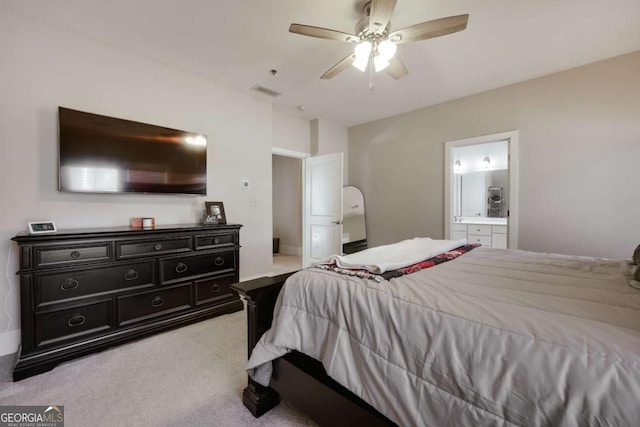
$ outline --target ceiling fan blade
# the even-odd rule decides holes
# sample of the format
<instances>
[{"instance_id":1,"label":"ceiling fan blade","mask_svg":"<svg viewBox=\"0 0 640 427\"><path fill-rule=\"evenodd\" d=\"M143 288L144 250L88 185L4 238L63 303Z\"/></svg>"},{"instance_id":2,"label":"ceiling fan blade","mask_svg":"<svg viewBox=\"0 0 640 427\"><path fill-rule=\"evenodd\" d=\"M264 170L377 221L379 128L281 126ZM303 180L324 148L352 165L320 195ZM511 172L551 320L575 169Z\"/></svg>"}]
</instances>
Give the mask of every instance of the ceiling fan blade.
<instances>
[{"instance_id":1,"label":"ceiling fan blade","mask_svg":"<svg viewBox=\"0 0 640 427\"><path fill-rule=\"evenodd\" d=\"M355 54L351 54L339 62L327 71L321 76L321 79L330 79L345 69L354 62L355 58Z\"/></svg>"},{"instance_id":2,"label":"ceiling fan blade","mask_svg":"<svg viewBox=\"0 0 640 427\"><path fill-rule=\"evenodd\" d=\"M289 32L317 38L337 40L347 42L355 42L359 40L358 36L334 30L306 25L294 23L290 25Z\"/></svg>"},{"instance_id":3,"label":"ceiling fan blade","mask_svg":"<svg viewBox=\"0 0 640 427\"><path fill-rule=\"evenodd\" d=\"M395 56L389 60L389 64L386 69L387 73L392 76L396 80L397 80L407 75L408 72L404 64Z\"/></svg>"},{"instance_id":4,"label":"ceiling fan blade","mask_svg":"<svg viewBox=\"0 0 640 427\"><path fill-rule=\"evenodd\" d=\"M420 23L405 28L394 32L389 35L389 39L397 43L404 43L412 41L422 40L436 37L464 30L467 25L469 14L453 16Z\"/></svg>"},{"instance_id":5,"label":"ceiling fan blade","mask_svg":"<svg viewBox=\"0 0 640 427\"><path fill-rule=\"evenodd\" d=\"M392 15L397 2L397 0L372 0L370 7L369 29L377 34L381 34L385 30Z\"/></svg>"}]
</instances>

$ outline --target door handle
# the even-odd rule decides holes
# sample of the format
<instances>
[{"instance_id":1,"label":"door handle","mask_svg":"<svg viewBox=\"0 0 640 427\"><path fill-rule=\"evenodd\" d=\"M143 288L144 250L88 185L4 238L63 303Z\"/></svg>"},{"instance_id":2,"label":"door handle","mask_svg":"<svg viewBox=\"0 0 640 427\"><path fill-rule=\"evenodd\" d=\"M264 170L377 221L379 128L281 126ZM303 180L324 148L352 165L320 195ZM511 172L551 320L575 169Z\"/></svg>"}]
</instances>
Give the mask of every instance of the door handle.
<instances>
[{"instance_id":1,"label":"door handle","mask_svg":"<svg viewBox=\"0 0 640 427\"><path fill-rule=\"evenodd\" d=\"M339 225L343 224L343 221L339 220L335 220L337 221L332 221L333 224Z\"/></svg>"}]
</instances>

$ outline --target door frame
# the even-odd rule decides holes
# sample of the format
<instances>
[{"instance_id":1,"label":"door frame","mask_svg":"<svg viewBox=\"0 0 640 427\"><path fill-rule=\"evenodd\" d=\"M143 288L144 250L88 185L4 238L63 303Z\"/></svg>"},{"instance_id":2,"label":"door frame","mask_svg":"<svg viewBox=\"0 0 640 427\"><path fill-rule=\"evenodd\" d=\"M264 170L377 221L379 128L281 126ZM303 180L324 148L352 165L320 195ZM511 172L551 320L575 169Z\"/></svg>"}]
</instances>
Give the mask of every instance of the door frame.
<instances>
[{"instance_id":1,"label":"door frame","mask_svg":"<svg viewBox=\"0 0 640 427\"><path fill-rule=\"evenodd\" d=\"M305 235L305 231L307 226L305 211L305 206L307 198L306 183L306 164L305 159L313 157L310 153L301 152L292 150L275 147L272 147L272 156L276 155L295 158L302 160L301 193L303 206L302 207L302 246L302 268L306 268L305 262L309 260L308 247L308 236ZM344 165L341 169L342 179L342 183L340 187L342 189L344 182ZM340 215L340 227L342 230L342 215ZM342 162L344 162L344 153L341 152L342 156ZM329 154L339 154L337 153L326 153ZM273 254L272 256L272 264L273 262ZM340 236L343 234L340 231Z\"/></svg>"},{"instance_id":2,"label":"door frame","mask_svg":"<svg viewBox=\"0 0 640 427\"><path fill-rule=\"evenodd\" d=\"M303 204L304 202L305 191L304 186L304 159L312 156L308 153L302 152L276 147L272 147L272 156L275 155L286 157L299 159L302 160L301 169L301 176L300 180L301 192L301 198ZM304 209L301 209L301 228L302 226L302 221L304 218ZM271 262L273 266L273 252ZM273 178L273 171L270 172ZM272 215L273 213L273 205L272 207ZM301 234L303 231L301 229ZM272 222L273 224L273 217ZM273 240L273 233L272 238ZM302 253L301 256L302 259Z\"/></svg>"},{"instance_id":3,"label":"door frame","mask_svg":"<svg viewBox=\"0 0 640 427\"><path fill-rule=\"evenodd\" d=\"M272 147L272 155L278 155L288 157L303 159L307 157L311 157L312 156L308 153L302 152L286 149L276 147Z\"/></svg>"},{"instance_id":4,"label":"door frame","mask_svg":"<svg viewBox=\"0 0 640 427\"><path fill-rule=\"evenodd\" d=\"M455 182L452 161L452 154L453 148L457 148L465 146L475 145L506 140L508 144L509 207L509 212L507 224L508 228L508 248L513 249L518 249L518 219L519 215L518 204L519 148L519 130L514 130L505 132L445 142L445 150L444 221L445 239L449 239L451 235L451 216L453 208L452 206L453 200L451 196L455 191Z\"/></svg>"}]
</instances>

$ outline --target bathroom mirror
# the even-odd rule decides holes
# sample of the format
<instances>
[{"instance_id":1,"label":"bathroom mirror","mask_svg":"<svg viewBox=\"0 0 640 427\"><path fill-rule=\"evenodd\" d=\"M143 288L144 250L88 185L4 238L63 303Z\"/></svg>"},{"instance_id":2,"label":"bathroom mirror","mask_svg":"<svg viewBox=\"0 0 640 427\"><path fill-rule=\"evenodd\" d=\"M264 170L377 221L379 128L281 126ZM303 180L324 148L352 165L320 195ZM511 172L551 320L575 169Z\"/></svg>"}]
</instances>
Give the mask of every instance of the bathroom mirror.
<instances>
[{"instance_id":1,"label":"bathroom mirror","mask_svg":"<svg viewBox=\"0 0 640 427\"><path fill-rule=\"evenodd\" d=\"M457 194L458 192L456 215L461 218L478 217L483 217L506 218L508 209L508 170L503 170L481 171L477 171L462 173L457 175Z\"/></svg>"},{"instance_id":2,"label":"bathroom mirror","mask_svg":"<svg viewBox=\"0 0 640 427\"><path fill-rule=\"evenodd\" d=\"M358 252L367 248L366 224L365 217L365 206L363 192L355 186L345 186L343 189L343 232L342 236L343 252L347 254Z\"/></svg>"}]
</instances>

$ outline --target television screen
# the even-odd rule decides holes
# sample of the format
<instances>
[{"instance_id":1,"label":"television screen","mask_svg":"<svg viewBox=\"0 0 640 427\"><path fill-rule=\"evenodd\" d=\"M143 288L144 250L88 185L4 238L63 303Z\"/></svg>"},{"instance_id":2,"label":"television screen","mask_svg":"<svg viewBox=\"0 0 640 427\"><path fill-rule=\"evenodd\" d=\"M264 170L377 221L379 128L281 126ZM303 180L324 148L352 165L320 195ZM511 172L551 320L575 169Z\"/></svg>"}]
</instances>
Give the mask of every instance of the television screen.
<instances>
[{"instance_id":1,"label":"television screen","mask_svg":"<svg viewBox=\"0 0 640 427\"><path fill-rule=\"evenodd\" d=\"M112 193L161 193L206 195L206 149L207 141L204 135L83 112L59 107L59 191L71 192Z\"/></svg>"}]
</instances>

